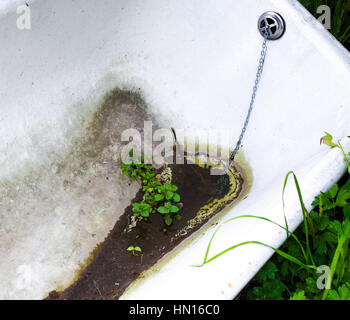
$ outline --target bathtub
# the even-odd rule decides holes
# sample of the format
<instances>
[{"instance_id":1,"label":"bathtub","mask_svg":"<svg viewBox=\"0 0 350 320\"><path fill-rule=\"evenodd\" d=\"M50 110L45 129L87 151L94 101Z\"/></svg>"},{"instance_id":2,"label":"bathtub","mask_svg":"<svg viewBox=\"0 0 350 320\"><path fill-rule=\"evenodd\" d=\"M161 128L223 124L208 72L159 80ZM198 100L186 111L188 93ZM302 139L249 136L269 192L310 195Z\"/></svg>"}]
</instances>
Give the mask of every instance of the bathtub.
<instances>
[{"instance_id":1,"label":"bathtub","mask_svg":"<svg viewBox=\"0 0 350 320\"><path fill-rule=\"evenodd\" d=\"M31 23L21 27L21 16L26 12L22 1L3 1L0 6L1 34L0 66L1 70L0 157L0 299L42 299L51 291L68 286L97 244L103 240L118 219L116 209L123 210L137 193L137 184L124 189L122 177L109 157L105 166L79 170L86 156L71 153L72 145L82 137L84 128L106 94L115 88L139 92L149 111L160 126L211 130L229 128L232 135L231 148L239 136L248 108L263 39L257 29L258 18L263 12L271 10L281 13L285 21L287 30L281 39L268 42L268 51L254 108L240 152L240 162L245 163L250 186L246 195L203 229L168 255L136 281L124 292L122 299L233 299L271 256L273 250L257 245L243 246L200 268L190 267L196 263L201 263L208 243L218 223L242 214L261 215L284 225L281 193L286 172L293 170L298 177L306 206L310 210L314 198L321 190L325 191L344 174L346 167L341 151L320 144L320 138L327 130L349 153L350 93L350 54L296 0L199 1L61 0L27 0ZM211 256L239 242L254 240L278 247L286 240L285 232L273 225L254 219L242 219L225 225L217 235L210 251ZM291 180L286 188L285 211L290 230L294 230L302 221L302 214L294 186ZM104 182L106 172L114 176L107 188ZM93 178L93 187L85 185Z\"/></svg>"}]
</instances>

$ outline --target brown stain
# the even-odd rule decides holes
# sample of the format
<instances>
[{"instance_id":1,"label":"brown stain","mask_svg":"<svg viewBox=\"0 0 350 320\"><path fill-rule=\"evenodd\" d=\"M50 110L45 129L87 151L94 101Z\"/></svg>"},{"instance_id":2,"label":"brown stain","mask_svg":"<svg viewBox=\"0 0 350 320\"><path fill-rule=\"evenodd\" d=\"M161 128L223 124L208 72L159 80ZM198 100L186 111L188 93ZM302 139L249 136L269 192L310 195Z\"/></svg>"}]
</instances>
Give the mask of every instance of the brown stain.
<instances>
[{"instance_id":1,"label":"brown stain","mask_svg":"<svg viewBox=\"0 0 350 320\"><path fill-rule=\"evenodd\" d=\"M210 189L205 193L202 187L202 179L198 179L199 174L205 178L208 184L215 183L219 176L210 176L210 168L203 168L193 164L181 165L174 164L172 168L173 183L177 185L179 194L184 205L180 212L183 218L169 227L165 226L161 215L155 214L149 219L137 223L136 227L128 231L128 218L132 210L131 205L126 209L104 242L94 251L93 256L84 266L84 270L80 270L76 280L71 286L60 292L55 291L50 293L47 299L89 300L118 299L127 287L160 259L192 233L199 229L202 225L196 225L186 236L174 238L174 234L188 223L203 205L211 198ZM126 249L131 245L139 245L143 252L141 265L140 257L132 255ZM132 202L137 202L141 200L143 194L141 189ZM186 190L185 186L189 179L192 183L191 190Z\"/></svg>"},{"instance_id":2,"label":"brown stain","mask_svg":"<svg viewBox=\"0 0 350 320\"><path fill-rule=\"evenodd\" d=\"M223 296L224 294L224 290L222 290L220 291Z\"/></svg>"},{"instance_id":3,"label":"brown stain","mask_svg":"<svg viewBox=\"0 0 350 320\"><path fill-rule=\"evenodd\" d=\"M232 285L229 281L228 283L228 287L231 288L232 288Z\"/></svg>"},{"instance_id":4,"label":"brown stain","mask_svg":"<svg viewBox=\"0 0 350 320\"><path fill-rule=\"evenodd\" d=\"M64 290L60 287L50 293L48 299L118 299L128 286L167 253L183 241L184 237L179 237L173 240L176 233L187 225L194 216L213 196L218 176L208 175L210 168L203 168L193 164L181 165L173 165L175 171L173 184L178 185L184 207L181 213L185 218L169 228L164 228L163 218L159 215L152 216L152 221L143 221L134 229L130 232L125 233L128 223L129 215L132 210L131 205L125 210L106 239L101 243L81 266L72 284ZM72 159L77 162L81 170L77 170L76 176L82 175L90 163L103 162L105 157L104 152L115 143L119 143L120 133L130 127L143 130L143 120L153 120L147 111L146 105L138 94L115 89L105 97L104 101L94 115L92 120L87 127L85 138L72 146L72 151L67 160L58 165L58 171L64 171ZM125 250L129 245L140 245L144 254L140 264L140 257L135 257ZM186 235L186 238L199 229L211 216L207 216L200 224L194 226ZM108 189L114 176L103 175L103 182L108 183ZM113 163L113 172L106 171L113 174L119 173L117 164ZM143 195L139 193L132 202L141 201ZM87 178L86 183L88 189L91 179ZM67 185L73 183L67 179ZM243 189L239 189L238 196ZM224 197L225 193L219 197Z\"/></svg>"}]
</instances>

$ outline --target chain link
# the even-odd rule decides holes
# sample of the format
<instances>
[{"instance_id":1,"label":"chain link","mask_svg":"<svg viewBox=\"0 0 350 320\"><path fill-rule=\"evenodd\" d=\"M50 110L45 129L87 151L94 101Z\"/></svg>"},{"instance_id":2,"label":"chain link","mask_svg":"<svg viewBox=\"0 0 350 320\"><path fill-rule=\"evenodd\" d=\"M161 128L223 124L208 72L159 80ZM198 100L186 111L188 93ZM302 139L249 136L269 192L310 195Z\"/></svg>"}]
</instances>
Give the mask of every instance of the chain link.
<instances>
[{"instance_id":1,"label":"chain link","mask_svg":"<svg viewBox=\"0 0 350 320\"><path fill-rule=\"evenodd\" d=\"M228 163L228 167L230 166L236 155L241 145L243 138L244 135L248 125L249 120L253 107L258 89L258 87L262 73L266 54L267 50L267 38L269 34L269 26L266 26L265 29L264 34L264 38L260 55L258 70L257 71L252 94L250 103L247 115L240 135L235 147L229 159Z\"/></svg>"}]
</instances>

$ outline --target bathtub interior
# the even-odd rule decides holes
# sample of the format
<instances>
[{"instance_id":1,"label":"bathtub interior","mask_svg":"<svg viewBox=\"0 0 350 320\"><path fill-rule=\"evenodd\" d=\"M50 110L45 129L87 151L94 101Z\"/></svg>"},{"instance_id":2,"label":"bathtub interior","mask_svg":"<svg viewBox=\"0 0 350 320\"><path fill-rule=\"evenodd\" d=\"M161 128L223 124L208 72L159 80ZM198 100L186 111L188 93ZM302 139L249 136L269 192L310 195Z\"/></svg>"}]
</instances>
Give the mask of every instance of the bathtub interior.
<instances>
[{"instance_id":1,"label":"bathtub interior","mask_svg":"<svg viewBox=\"0 0 350 320\"><path fill-rule=\"evenodd\" d=\"M31 30L21 30L16 27L18 2L4 2L0 15L2 30L0 35L4 50L0 52L1 77L0 156L0 242L0 297L4 299L43 298L51 290L68 285L93 248L102 241L117 219L116 208L123 210L135 195L138 186L124 187L125 182L115 166L118 149L117 138L93 158L86 155L86 129L91 124L105 96L116 88L136 92L145 104L147 112L137 110L118 118L116 126L111 119L106 119L105 134L112 130L116 138L125 127L140 128L145 118L156 122L159 127L202 129L230 129L233 146L238 136L247 111L262 41L256 27L258 17L265 11L274 10L282 14L288 26L285 35L279 40L269 42L263 75L253 113L241 152L252 171L252 186L247 197L229 210L221 220L241 214L259 214L282 223L281 190L285 174L292 169L298 174L307 207L320 190L325 190L343 174L345 166L341 153L318 144L325 129L339 139L349 134L347 125L350 121L348 85L350 78L350 60L348 52L308 13L294 0L282 0L214 1L149 1L37 0L28 2L31 14ZM211 227L155 268L126 292L124 298L233 298L273 252L265 248L252 246L243 247L202 268L190 268L191 264L201 262L205 249L213 230ZM218 236L212 250L216 252L242 240L260 240L278 247L284 240L284 234L270 225L250 220L243 220L225 227ZM294 190L291 186L287 191L286 210L291 230L301 222L301 216ZM106 173L114 176L109 186L105 187ZM344 147L349 150L349 143L344 139ZM93 178L93 187L88 185Z\"/></svg>"}]
</instances>

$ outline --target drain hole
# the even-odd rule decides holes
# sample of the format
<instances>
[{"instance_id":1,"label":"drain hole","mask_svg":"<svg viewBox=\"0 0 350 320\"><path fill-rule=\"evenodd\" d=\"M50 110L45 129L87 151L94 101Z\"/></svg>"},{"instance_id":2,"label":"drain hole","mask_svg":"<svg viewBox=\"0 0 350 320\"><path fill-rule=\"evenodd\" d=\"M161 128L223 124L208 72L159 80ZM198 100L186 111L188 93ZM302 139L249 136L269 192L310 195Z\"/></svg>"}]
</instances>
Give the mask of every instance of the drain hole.
<instances>
[{"instance_id":1,"label":"drain hole","mask_svg":"<svg viewBox=\"0 0 350 320\"><path fill-rule=\"evenodd\" d=\"M269 40L274 40L278 39L284 34L285 28L285 23L283 19L279 14L275 12L270 11L264 13L259 17L258 24L257 24L260 34L264 37L266 36L265 29L268 26L270 29L268 33L267 38Z\"/></svg>"}]
</instances>

